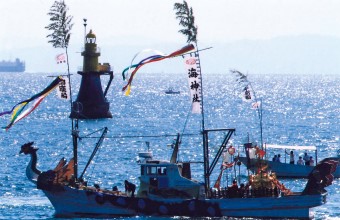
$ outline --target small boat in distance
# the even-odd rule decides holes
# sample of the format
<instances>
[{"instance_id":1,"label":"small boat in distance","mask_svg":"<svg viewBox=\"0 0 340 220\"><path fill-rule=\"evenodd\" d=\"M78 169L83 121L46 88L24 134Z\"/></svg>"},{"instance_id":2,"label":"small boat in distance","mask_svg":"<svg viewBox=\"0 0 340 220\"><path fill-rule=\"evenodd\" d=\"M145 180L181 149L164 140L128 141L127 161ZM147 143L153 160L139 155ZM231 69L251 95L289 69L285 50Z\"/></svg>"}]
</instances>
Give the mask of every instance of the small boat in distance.
<instances>
[{"instance_id":1,"label":"small boat in distance","mask_svg":"<svg viewBox=\"0 0 340 220\"><path fill-rule=\"evenodd\" d=\"M19 60L21 59L17 58L16 57L15 61L0 61L0 72L24 72L25 70L25 62Z\"/></svg>"},{"instance_id":2,"label":"small boat in distance","mask_svg":"<svg viewBox=\"0 0 340 220\"><path fill-rule=\"evenodd\" d=\"M308 178L308 176L312 171L318 162L318 157L317 150L316 146L298 146L276 145L264 144L264 152L266 153L262 159L260 157L256 152L257 150L256 146L252 146L250 142L244 146L245 148L246 156L239 156L238 158L247 168L255 172L257 165L260 161L268 167L268 169L275 173L277 177L288 178ZM312 157L314 161L314 165L306 165L304 160L302 164L297 162L300 157L303 161L305 155L309 155L306 157L308 158ZM281 158L280 162L269 157L269 152L272 152L280 150L280 154ZM339 150L337 156L323 159L320 163L324 161L331 160L339 161L340 159ZM337 166L336 171L332 174L336 178L340 178L340 166ZM294 163L290 163L290 155L289 155L291 151L293 151L294 159ZM277 154L273 157L277 157ZM298 154L299 150L301 152Z\"/></svg>"},{"instance_id":3,"label":"small boat in distance","mask_svg":"<svg viewBox=\"0 0 340 220\"><path fill-rule=\"evenodd\" d=\"M180 91L176 91L171 87L170 87L164 92L167 94L180 94Z\"/></svg>"}]
</instances>

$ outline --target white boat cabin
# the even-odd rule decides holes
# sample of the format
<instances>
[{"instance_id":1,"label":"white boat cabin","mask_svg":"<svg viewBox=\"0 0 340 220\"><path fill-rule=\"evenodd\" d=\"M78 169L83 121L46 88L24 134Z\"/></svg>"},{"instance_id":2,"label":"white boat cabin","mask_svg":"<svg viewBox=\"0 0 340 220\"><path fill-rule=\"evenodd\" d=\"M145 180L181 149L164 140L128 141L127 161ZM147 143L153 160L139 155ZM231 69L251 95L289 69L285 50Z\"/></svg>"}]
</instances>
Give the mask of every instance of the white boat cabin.
<instances>
[{"instance_id":1,"label":"white boat cabin","mask_svg":"<svg viewBox=\"0 0 340 220\"><path fill-rule=\"evenodd\" d=\"M204 184L192 179L191 180L191 176L190 163L170 163L169 161L157 160L153 160L151 152L141 153L140 152L139 157L145 159L139 162L141 168L140 183L139 189L137 195L138 197L167 198L198 198L204 195Z\"/></svg>"}]
</instances>

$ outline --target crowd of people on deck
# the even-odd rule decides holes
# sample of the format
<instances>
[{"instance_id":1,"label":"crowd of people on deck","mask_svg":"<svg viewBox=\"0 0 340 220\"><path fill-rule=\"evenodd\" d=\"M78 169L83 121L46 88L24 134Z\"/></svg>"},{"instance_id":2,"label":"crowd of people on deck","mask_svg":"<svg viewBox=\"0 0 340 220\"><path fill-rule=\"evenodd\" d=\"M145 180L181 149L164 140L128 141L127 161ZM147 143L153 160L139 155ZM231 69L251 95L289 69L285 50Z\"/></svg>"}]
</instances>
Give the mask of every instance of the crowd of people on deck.
<instances>
[{"instance_id":1,"label":"crowd of people on deck","mask_svg":"<svg viewBox=\"0 0 340 220\"><path fill-rule=\"evenodd\" d=\"M228 187L228 197L234 198L236 197L240 197L240 198L244 197L246 190L245 185L243 183L239 185L241 186L239 187L238 188L237 181L235 180L233 180L233 184L232 185Z\"/></svg>"},{"instance_id":2,"label":"crowd of people on deck","mask_svg":"<svg viewBox=\"0 0 340 220\"><path fill-rule=\"evenodd\" d=\"M305 152L303 157L301 156L299 156L299 158L296 163L297 164L299 165L303 165L314 166L315 164L313 157L308 155L307 152ZM290 151L290 153L286 152L285 153L290 156L289 157L290 164L295 164L294 151ZM281 156L279 153L278 155L274 155L274 157L272 159L273 162L281 162Z\"/></svg>"},{"instance_id":3,"label":"crowd of people on deck","mask_svg":"<svg viewBox=\"0 0 340 220\"><path fill-rule=\"evenodd\" d=\"M214 190L211 187L211 196L214 198L238 198L255 197L278 196L282 192L288 194L291 192L282 184L277 180L275 174L270 173L270 174L264 171L260 174L250 175L249 180L246 184L242 183L238 186L238 184L236 179L233 180L232 185L224 188L215 188L218 190Z\"/></svg>"}]
</instances>

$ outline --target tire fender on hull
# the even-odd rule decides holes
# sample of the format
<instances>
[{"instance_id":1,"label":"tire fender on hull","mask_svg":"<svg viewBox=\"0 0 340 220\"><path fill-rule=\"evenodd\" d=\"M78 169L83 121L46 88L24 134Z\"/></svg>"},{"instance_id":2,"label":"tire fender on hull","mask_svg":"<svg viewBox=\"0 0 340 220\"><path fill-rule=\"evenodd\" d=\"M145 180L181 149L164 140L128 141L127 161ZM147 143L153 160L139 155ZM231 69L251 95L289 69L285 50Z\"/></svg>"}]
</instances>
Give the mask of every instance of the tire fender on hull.
<instances>
[{"instance_id":1,"label":"tire fender on hull","mask_svg":"<svg viewBox=\"0 0 340 220\"><path fill-rule=\"evenodd\" d=\"M104 195L99 193L97 193L97 195L95 197L95 201L99 204L101 205L105 203L106 200Z\"/></svg>"}]
</instances>

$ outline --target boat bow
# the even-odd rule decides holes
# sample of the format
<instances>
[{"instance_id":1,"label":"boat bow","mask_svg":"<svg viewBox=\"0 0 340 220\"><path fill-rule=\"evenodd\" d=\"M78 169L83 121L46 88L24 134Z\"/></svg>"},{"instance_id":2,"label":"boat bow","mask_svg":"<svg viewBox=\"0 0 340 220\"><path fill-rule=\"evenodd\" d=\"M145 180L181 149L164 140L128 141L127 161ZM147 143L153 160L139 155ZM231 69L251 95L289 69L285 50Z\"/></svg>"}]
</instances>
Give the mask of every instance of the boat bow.
<instances>
[{"instance_id":1,"label":"boat bow","mask_svg":"<svg viewBox=\"0 0 340 220\"><path fill-rule=\"evenodd\" d=\"M20 154L23 153L26 155L29 154L31 157L29 163L26 168L26 175L28 179L32 182L36 184L39 176L42 172L41 171L37 169L36 164L37 166L37 152L38 148L34 148L33 146L34 142L28 142L30 143L25 143L25 144L21 146Z\"/></svg>"},{"instance_id":2,"label":"boat bow","mask_svg":"<svg viewBox=\"0 0 340 220\"><path fill-rule=\"evenodd\" d=\"M312 171L308 176L308 181L304 190L302 193L305 194L317 194L324 193L326 190L324 188L332 184L332 182L334 178L333 173L334 173L339 162L335 160L324 160L317 164Z\"/></svg>"}]
</instances>

